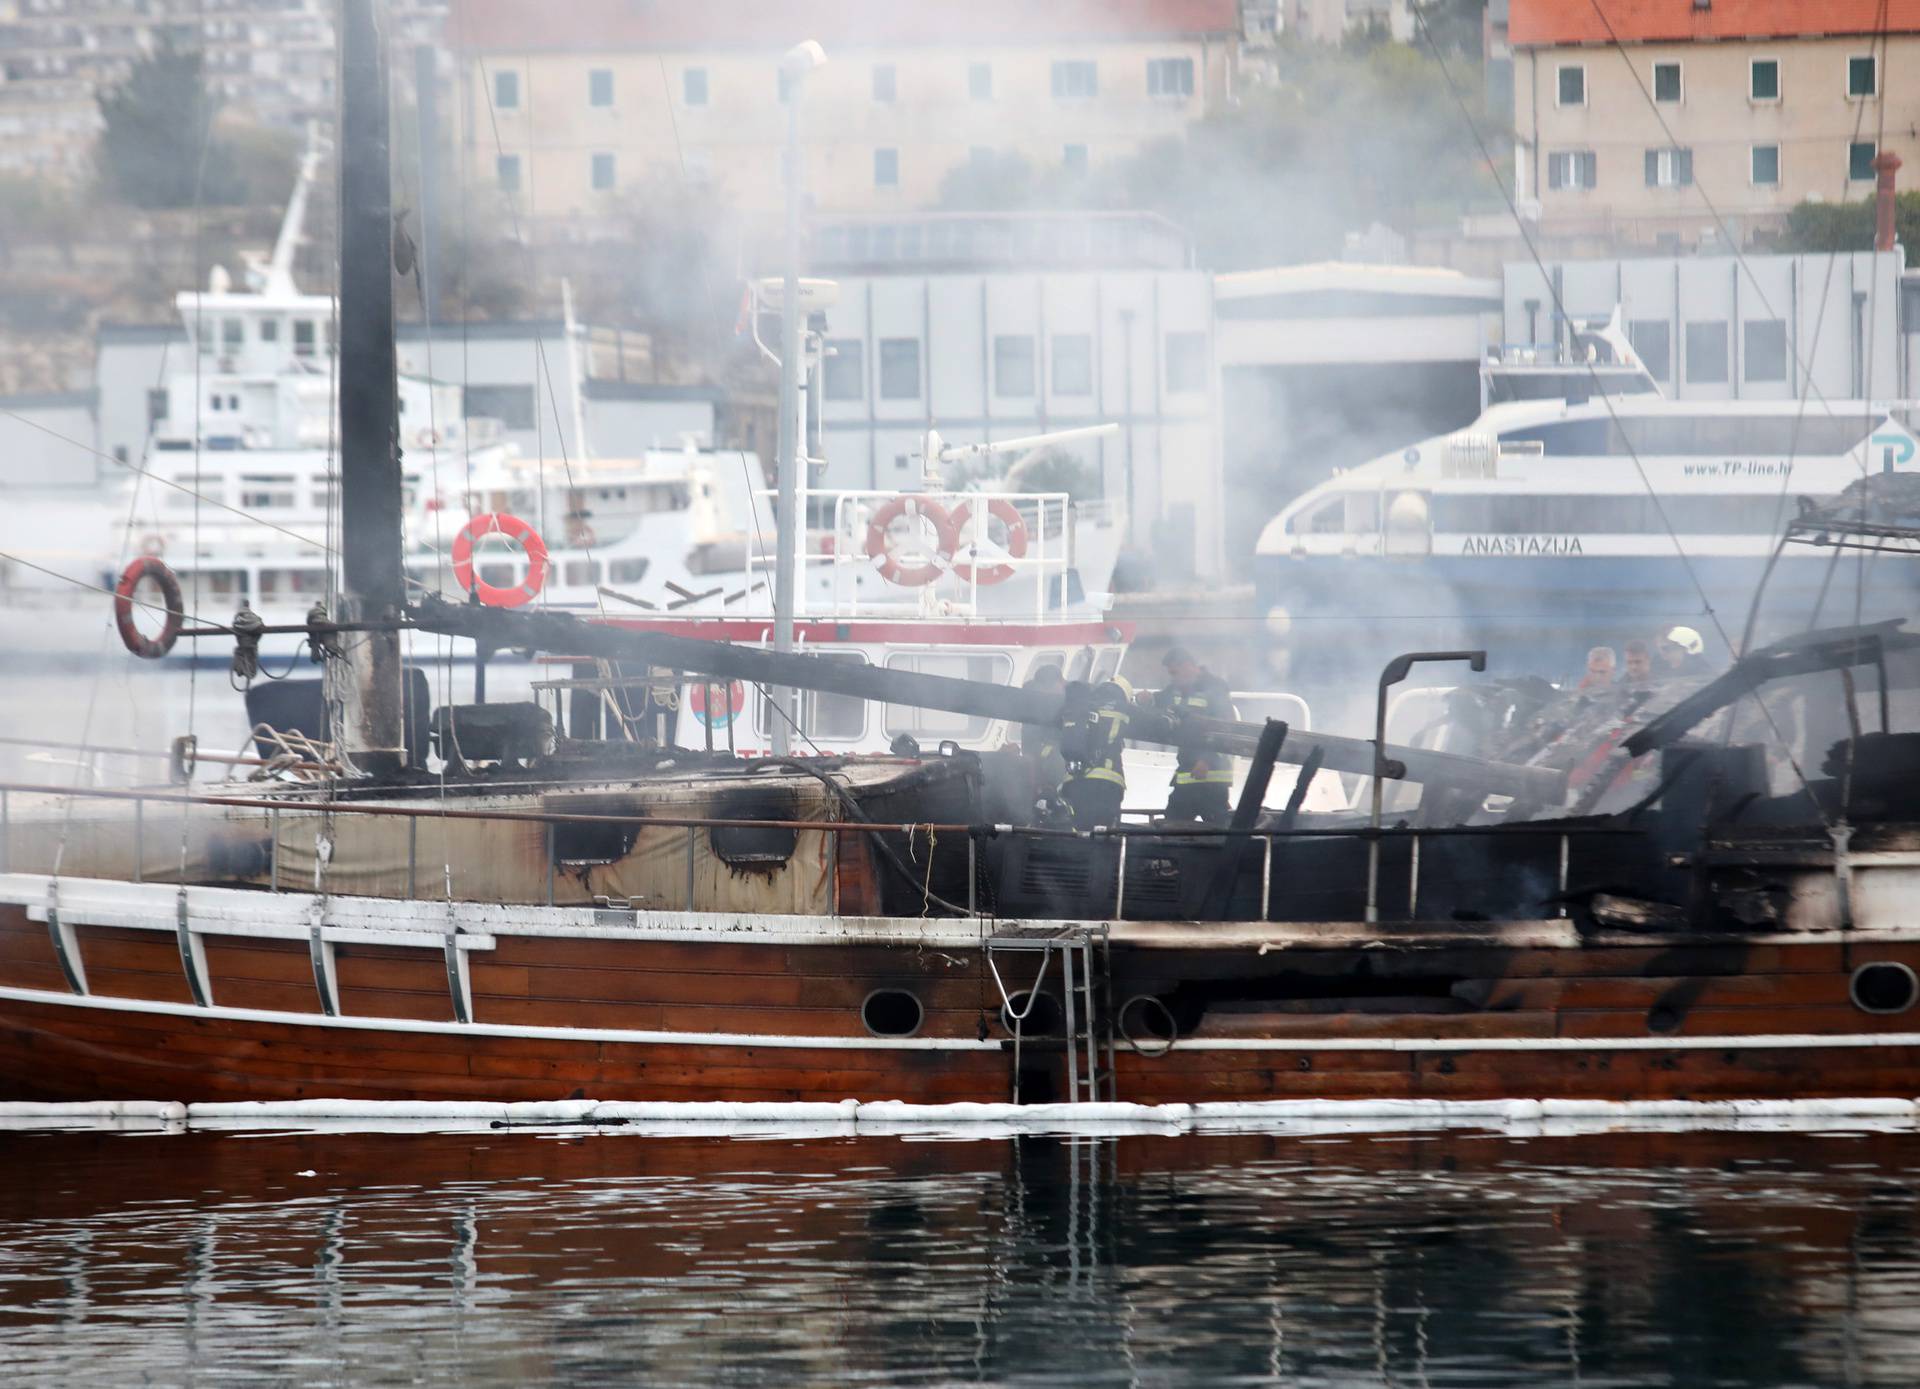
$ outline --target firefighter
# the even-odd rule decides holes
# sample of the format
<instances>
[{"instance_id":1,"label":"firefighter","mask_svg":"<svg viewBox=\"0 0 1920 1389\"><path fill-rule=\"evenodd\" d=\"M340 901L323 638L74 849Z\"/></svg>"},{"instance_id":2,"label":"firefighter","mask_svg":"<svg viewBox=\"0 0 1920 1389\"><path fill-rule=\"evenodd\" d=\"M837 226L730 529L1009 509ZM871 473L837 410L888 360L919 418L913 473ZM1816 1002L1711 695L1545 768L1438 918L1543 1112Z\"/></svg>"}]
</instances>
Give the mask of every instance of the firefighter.
<instances>
[{"instance_id":1,"label":"firefighter","mask_svg":"<svg viewBox=\"0 0 1920 1389\"><path fill-rule=\"evenodd\" d=\"M1164 818L1179 821L1197 820L1210 824L1224 824L1230 819L1229 792L1233 775L1230 756L1185 743L1177 748L1176 768ZM1234 716L1227 684L1198 663L1187 649L1175 645L1163 658L1170 683L1151 697L1153 707L1177 719L1188 713L1200 718L1227 719Z\"/></svg>"},{"instance_id":2,"label":"firefighter","mask_svg":"<svg viewBox=\"0 0 1920 1389\"><path fill-rule=\"evenodd\" d=\"M1090 689L1082 684L1068 686L1067 708L1075 715L1063 732L1059 749L1069 769L1060 794L1072 811L1075 827L1082 830L1119 824L1126 785L1122 757L1134 694L1127 682L1118 676Z\"/></svg>"},{"instance_id":3,"label":"firefighter","mask_svg":"<svg viewBox=\"0 0 1920 1389\"><path fill-rule=\"evenodd\" d=\"M1033 802L1036 806L1053 802L1058 795L1067 771L1066 764L1061 752L1062 730L1058 725L1029 723L1021 726L1019 751L1031 777ZM1024 688L1037 693L1063 697L1067 687L1062 671L1057 664L1048 663L1039 667L1025 683Z\"/></svg>"}]
</instances>

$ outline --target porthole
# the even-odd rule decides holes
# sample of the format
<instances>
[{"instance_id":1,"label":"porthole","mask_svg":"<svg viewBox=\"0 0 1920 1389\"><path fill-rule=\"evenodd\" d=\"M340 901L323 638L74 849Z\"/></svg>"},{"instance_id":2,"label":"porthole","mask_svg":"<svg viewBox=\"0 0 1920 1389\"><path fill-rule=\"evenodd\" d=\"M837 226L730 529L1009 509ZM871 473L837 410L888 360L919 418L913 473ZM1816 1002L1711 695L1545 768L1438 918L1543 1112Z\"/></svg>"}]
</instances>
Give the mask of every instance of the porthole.
<instances>
[{"instance_id":1,"label":"porthole","mask_svg":"<svg viewBox=\"0 0 1920 1389\"><path fill-rule=\"evenodd\" d=\"M897 989L876 989L867 996L861 1007L862 1022L871 1034L882 1037L908 1037L918 1032L924 1020L924 1008L914 992Z\"/></svg>"},{"instance_id":2,"label":"porthole","mask_svg":"<svg viewBox=\"0 0 1920 1389\"><path fill-rule=\"evenodd\" d=\"M1062 1030L1064 1015L1057 999L1052 993L1043 990L1036 994L1025 991L1013 993L1001 1010L1001 1024L1010 1033L1017 1031L1024 1037L1054 1035Z\"/></svg>"},{"instance_id":3,"label":"porthole","mask_svg":"<svg viewBox=\"0 0 1920 1389\"><path fill-rule=\"evenodd\" d=\"M1850 982L1850 995L1855 1006L1866 1012L1876 1014L1895 1014L1908 1010L1920 994L1920 983L1911 967L1899 962L1870 962L1856 969Z\"/></svg>"}]
</instances>

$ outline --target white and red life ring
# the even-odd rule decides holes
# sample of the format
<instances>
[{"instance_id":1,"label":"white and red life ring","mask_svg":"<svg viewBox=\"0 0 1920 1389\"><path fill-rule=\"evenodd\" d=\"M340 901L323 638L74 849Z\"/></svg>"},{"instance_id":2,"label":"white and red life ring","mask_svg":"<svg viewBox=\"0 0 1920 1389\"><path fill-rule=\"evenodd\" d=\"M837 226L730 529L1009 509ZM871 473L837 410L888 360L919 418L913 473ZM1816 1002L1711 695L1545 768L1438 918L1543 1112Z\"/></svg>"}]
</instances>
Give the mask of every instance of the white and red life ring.
<instances>
[{"instance_id":1,"label":"white and red life ring","mask_svg":"<svg viewBox=\"0 0 1920 1389\"><path fill-rule=\"evenodd\" d=\"M746 706L746 686L738 679L729 681L696 681L689 684L686 695L686 706L703 727L724 728L732 724Z\"/></svg>"},{"instance_id":2,"label":"white and red life ring","mask_svg":"<svg viewBox=\"0 0 1920 1389\"><path fill-rule=\"evenodd\" d=\"M879 575L885 581L903 586L923 586L939 579L950 563L955 549L953 519L937 502L911 494L900 494L883 503L870 519L866 538L865 555L877 563ZM923 521L932 526L937 542L922 563L903 564L892 533L892 526L903 518L917 525Z\"/></svg>"},{"instance_id":3,"label":"white and red life ring","mask_svg":"<svg viewBox=\"0 0 1920 1389\"><path fill-rule=\"evenodd\" d=\"M1004 550L1010 559L1020 559L1028 553L1029 535L1026 522L1014 505L1005 499L995 498L988 502L987 515L1004 523L1007 534ZM1002 583L1013 577L1016 571L1012 564L998 563L975 566L972 562L962 559L954 563L953 572L961 581L985 586ZM959 537L972 520L971 502L963 502L952 514L951 522L955 552L959 547Z\"/></svg>"},{"instance_id":4,"label":"white and red life ring","mask_svg":"<svg viewBox=\"0 0 1920 1389\"><path fill-rule=\"evenodd\" d=\"M123 643L132 654L143 659L160 659L172 649L183 627L184 607L182 588L175 574L157 556L143 555L131 560L122 573L114 589L114 613L116 627ZM166 617L159 633L151 637L142 632L134 622L135 594L140 584L150 578L159 587Z\"/></svg>"},{"instance_id":5,"label":"white and red life ring","mask_svg":"<svg viewBox=\"0 0 1920 1389\"><path fill-rule=\"evenodd\" d=\"M471 518L456 535L452 549L453 573L458 584L476 594L482 604L511 608L528 604L543 588L548 566L548 551L541 537L529 523L509 513L482 513ZM477 575L473 562L473 551L476 540L496 534L519 543L525 552L528 573L517 587L502 588L491 585Z\"/></svg>"}]
</instances>

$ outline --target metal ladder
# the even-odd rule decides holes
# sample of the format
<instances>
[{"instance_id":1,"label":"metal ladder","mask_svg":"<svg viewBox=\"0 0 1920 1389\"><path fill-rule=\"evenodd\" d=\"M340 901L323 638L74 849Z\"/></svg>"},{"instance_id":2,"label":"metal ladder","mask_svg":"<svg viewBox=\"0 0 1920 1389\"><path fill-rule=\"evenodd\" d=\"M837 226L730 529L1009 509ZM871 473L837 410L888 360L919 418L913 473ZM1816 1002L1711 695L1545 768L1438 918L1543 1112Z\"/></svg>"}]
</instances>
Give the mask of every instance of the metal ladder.
<instances>
[{"instance_id":1,"label":"metal ladder","mask_svg":"<svg viewBox=\"0 0 1920 1389\"><path fill-rule=\"evenodd\" d=\"M1024 1024L1058 953L1061 985L1067 1094L1070 1103L1117 1099L1112 1011L1109 930L1104 923L1096 927L1074 926L1048 937L990 937L985 944L988 963L1003 1002L1003 1015L1014 1033L1013 1103L1020 1103L1020 1057L1024 1039ZM1016 1013L995 957L998 952L1039 951L1042 956L1023 1010Z\"/></svg>"}]
</instances>

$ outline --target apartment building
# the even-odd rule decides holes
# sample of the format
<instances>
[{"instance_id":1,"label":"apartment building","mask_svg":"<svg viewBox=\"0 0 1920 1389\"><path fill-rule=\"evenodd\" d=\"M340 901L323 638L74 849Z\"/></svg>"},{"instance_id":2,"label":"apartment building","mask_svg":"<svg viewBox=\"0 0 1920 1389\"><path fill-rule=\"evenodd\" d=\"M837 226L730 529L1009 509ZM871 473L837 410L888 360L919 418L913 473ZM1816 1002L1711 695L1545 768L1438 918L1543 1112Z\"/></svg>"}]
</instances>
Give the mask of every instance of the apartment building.
<instances>
[{"instance_id":1,"label":"apartment building","mask_svg":"<svg viewBox=\"0 0 1920 1389\"><path fill-rule=\"evenodd\" d=\"M99 94L125 80L134 63L163 43L202 52L208 90L231 112L265 124L295 125L314 117L331 120L335 101L334 0L0 0L0 172L74 181L88 174L92 147L102 126L97 105ZM447 0L392 0L390 33L397 46L437 41Z\"/></svg>"},{"instance_id":2,"label":"apartment building","mask_svg":"<svg viewBox=\"0 0 1920 1389\"><path fill-rule=\"evenodd\" d=\"M610 212L646 181L663 174L715 185L733 204L753 211L781 204L789 90L779 71L780 55L802 38L820 41L829 61L806 80L802 123L809 195L820 211L889 213L935 206L952 171L1018 157L1040 178L1073 177L1171 136L1232 97L1241 21L1239 0L1105 0L1101 3L1034 4L1027 0L788 0L733 0L724 4L662 4L641 0L571 0L561 7L516 0L452 0L447 39L456 52L461 150L472 180L511 195L532 218L588 218Z\"/></svg>"},{"instance_id":3,"label":"apartment building","mask_svg":"<svg viewBox=\"0 0 1920 1389\"><path fill-rule=\"evenodd\" d=\"M1729 234L1737 245L1778 226L1788 209L1804 199L1849 200L1871 195L1874 158L1884 147L1913 168L1920 153L1920 84L1910 78L1920 60L1920 0L1674 0L1597 6L1590 0L1510 0L1507 37L1512 48L1517 185L1549 235L1594 236L1673 249L1713 247ZM1727 225L1723 234L1709 202Z\"/></svg>"}]
</instances>

